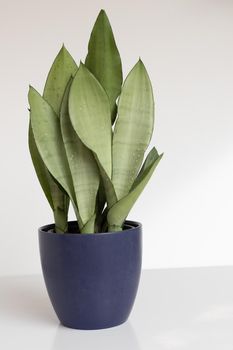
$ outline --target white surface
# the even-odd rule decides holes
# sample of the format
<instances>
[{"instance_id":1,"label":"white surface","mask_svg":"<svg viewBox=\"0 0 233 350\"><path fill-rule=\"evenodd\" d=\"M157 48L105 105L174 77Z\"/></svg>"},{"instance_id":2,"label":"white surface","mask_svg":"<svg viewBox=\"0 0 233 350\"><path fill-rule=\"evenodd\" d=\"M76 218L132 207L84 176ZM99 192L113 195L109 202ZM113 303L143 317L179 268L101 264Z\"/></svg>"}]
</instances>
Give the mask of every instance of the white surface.
<instances>
[{"instance_id":1,"label":"white surface","mask_svg":"<svg viewBox=\"0 0 233 350\"><path fill-rule=\"evenodd\" d=\"M83 331L69 329L59 325L56 317L48 299L41 276L15 277L0 277L0 348L6 350L68 350L84 349L89 350L97 349L106 350L170 350L176 349L183 350L233 350L233 267L214 267L212 268L197 268L153 270L143 271L139 292L132 314L128 322L121 326L109 329L97 331Z\"/></svg>"},{"instance_id":2,"label":"white surface","mask_svg":"<svg viewBox=\"0 0 233 350\"><path fill-rule=\"evenodd\" d=\"M0 191L1 195L0 214L0 275L32 273L40 273L36 231L38 226L51 222L52 216L34 173L27 147L28 106L27 93L29 82L41 92L49 68L63 41L77 61L85 58L90 31L100 8L105 8L112 24L122 58L125 76L140 55L148 69L154 87L156 104L156 117L155 132L151 145L156 145L159 151L164 152L164 157L149 185L131 213L130 217L144 223L144 251L143 264L144 268L233 264L233 222L232 218L233 204L233 47L233 2L229 0L148 0L140 1L114 0L56 1L9 0L1 1L0 22L1 62L0 66L1 126L0 150L1 168Z\"/></svg>"}]
</instances>

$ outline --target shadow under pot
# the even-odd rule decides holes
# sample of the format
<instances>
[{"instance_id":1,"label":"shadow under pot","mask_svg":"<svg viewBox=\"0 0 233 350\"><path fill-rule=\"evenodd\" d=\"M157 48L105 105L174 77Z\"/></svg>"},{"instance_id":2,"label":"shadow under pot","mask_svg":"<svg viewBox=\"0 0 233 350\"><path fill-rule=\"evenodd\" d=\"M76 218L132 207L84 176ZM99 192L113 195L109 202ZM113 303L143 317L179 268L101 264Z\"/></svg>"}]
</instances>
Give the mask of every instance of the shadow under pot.
<instances>
[{"instance_id":1,"label":"shadow under pot","mask_svg":"<svg viewBox=\"0 0 233 350\"><path fill-rule=\"evenodd\" d=\"M47 290L54 309L61 323L65 326L80 329L101 329L116 326L125 322L128 318L134 303L138 287L141 271L142 249L142 231L141 224L133 221L126 221L122 231L105 233L85 234L75 233L75 222L69 222L69 233L61 234L54 232L54 225L47 225L39 229L39 243L42 269Z\"/></svg>"}]
</instances>

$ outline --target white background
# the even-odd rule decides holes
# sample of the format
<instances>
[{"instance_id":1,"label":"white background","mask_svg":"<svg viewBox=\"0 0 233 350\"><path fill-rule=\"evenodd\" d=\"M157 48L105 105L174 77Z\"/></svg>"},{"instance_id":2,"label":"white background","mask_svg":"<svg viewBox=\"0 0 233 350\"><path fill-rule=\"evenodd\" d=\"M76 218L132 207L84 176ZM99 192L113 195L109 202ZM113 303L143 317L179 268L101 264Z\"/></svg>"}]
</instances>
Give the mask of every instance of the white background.
<instances>
[{"instance_id":1,"label":"white background","mask_svg":"<svg viewBox=\"0 0 233 350\"><path fill-rule=\"evenodd\" d=\"M125 75L140 56L146 65L154 87L156 102L156 128L151 145L155 145L160 152L164 151L164 157L150 183L130 214L130 218L141 221L144 227L144 251L143 264L145 268L233 264L233 48L233 2L229 0L175 0L113 1L41 0L1 1L0 24L0 41L1 45L0 62L1 137L0 158L1 162L0 203L0 275L36 273L40 271L37 236L37 227L52 221L52 215L39 185L30 160L27 144L28 112L27 94L29 82L41 92L49 68L63 41L77 61L85 58L90 31L100 9L105 8L111 21L123 62Z\"/></svg>"}]
</instances>

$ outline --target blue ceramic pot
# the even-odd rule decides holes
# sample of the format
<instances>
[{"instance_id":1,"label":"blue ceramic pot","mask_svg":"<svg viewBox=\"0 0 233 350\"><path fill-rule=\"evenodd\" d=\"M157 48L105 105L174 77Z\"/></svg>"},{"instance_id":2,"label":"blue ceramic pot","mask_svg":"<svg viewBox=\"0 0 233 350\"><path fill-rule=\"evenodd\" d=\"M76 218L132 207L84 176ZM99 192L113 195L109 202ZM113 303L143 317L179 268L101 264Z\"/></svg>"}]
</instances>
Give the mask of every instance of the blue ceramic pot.
<instances>
[{"instance_id":1,"label":"blue ceramic pot","mask_svg":"<svg viewBox=\"0 0 233 350\"><path fill-rule=\"evenodd\" d=\"M51 302L60 321L65 326L80 329L98 329L116 326L126 321L133 306L139 283L141 269L142 249L142 234L141 224L131 221L126 221L123 231L106 233L86 234L73 233L75 229L75 222L69 222L69 233L59 234L53 232L54 225L47 225L39 229L39 241L42 269L47 289Z\"/></svg>"}]
</instances>

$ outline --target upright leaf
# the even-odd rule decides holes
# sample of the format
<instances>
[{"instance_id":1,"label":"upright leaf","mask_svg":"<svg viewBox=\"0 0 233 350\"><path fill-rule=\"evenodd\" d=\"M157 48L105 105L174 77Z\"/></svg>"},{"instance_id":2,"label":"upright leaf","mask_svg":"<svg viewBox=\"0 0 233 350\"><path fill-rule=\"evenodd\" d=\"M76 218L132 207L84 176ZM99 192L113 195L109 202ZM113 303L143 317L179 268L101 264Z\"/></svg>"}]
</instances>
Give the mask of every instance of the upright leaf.
<instances>
[{"instance_id":1,"label":"upright leaf","mask_svg":"<svg viewBox=\"0 0 233 350\"><path fill-rule=\"evenodd\" d=\"M145 168L140 175L136 183L132 188L128 195L127 195L121 199L109 210L107 218L108 223L109 227L109 231L118 231L122 226L127 216L138 198L148 182L152 175L156 167L164 154L158 156L158 155L153 152L150 156L154 156L153 161L151 158L149 164L142 167Z\"/></svg>"},{"instance_id":2,"label":"upright leaf","mask_svg":"<svg viewBox=\"0 0 233 350\"><path fill-rule=\"evenodd\" d=\"M95 153L100 163L108 176L111 178L112 166L112 149L111 145L112 137L110 110L108 98L103 88L97 80L82 63L71 85L69 97L69 112L71 121L74 129L83 143L92 151Z\"/></svg>"},{"instance_id":3,"label":"upright leaf","mask_svg":"<svg viewBox=\"0 0 233 350\"><path fill-rule=\"evenodd\" d=\"M51 105L57 115L59 115L61 104L65 91L67 85L70 79L70 77L76 73L78 67L70 54L67 50L63 44L61 49L55 59L52 65L47 78L44 90L43 96L46 101Z\"/></svg>"},{"instance_id":4,"label":"upright leaf","mask_svg":"<svg viewBox=\"0 0 233 350\"><path fill-rule=\"evenodd\" d=\"M106 201L107 199L107 204L108 208L112 207L117 201L117 198L115 190L111 179L102 166L98 159L98 158L94 152L93 152L97 162L99 169L100 174L103 182L103 186L105 191Z\"/></svg>"},{"instance_id":5,"label":"upright leaf","mask_svg":"<svg viewBox=\"0 0 233 350\"><path fill-rule=\"evenodd\" d=\"M38 150L47 168L52 175L67 193L75 206L77 206L72 180L68 163L67 162L66 155L63 143L60 127L60 123L59 119L52 108L41 96L36 90L30 87L29 94L29 100L31 112L30 113L32 128Z\"/></svg>"},{"instance_id":6,"label":"upright leaf","mask_svg":"<svg viewBox=\"0 0 233 350\"><path fill-rule=\"evenodd\" d=\"M80 140L71 123L68 111L68 99L71 80L67 87L62 103L60 115L61 128L63 140L71 174L75 193L80 216L84 225L92 218L95 212L97 191L99 187L99 174L97 165L92 153ZM89 231L88 233L94 232L94 225L89 225L84 229ZM93 223L93 218L90 222Z\"/></svg>"},{"instance_id":7,"label":"upright leaf","mask_svg":"<svg viewBox=\"0 0 233 350\"><path fill-rule=\"evenodd\" d=\"M67 229L67 217L69 205L69 199L65 192L61 190L56 183L47 169L40 155L37 147L35 141L31 125L31 122L29 125L29 148L33 164L39 181L49 203L52 210L53 210L55 222L56 232L65 232Z\"/></svg>"},{"instance_id":8,"label":"upright leaf","mask_svg":"<svg viewBox=\"0 0 233 350\"><path fill-rule=\"evenodd\" d=\"M55 59L48 74L44 90L43 96L45 99L52 107L57 115L59 116L60 109L63 96L68 82L71 76L74 75L78 68L75 62L70 54L67 50L63 44L61 49ZM63 190L59 188L55 181L51 177L50 185L55 208L54 214L56 226L68 227L67 220L69 204L69 197L65 194Z\"/></svg>"},{"instance_id":9,"label":"upright leaf","mask_svg":"<svg viewBox=\"0 0 233 350\"><path fill-rule=\"evenodd\" d=\"M110 23L106 14L104 10L101 10L94 25L89 42L88 47L88 54L85 61L86 66L93 74L99 81L105 90L109 98L112 118L113 123L116 116L116 100L119 95L121 90L122 80L122 70L121 59L116 44Z\"/></svg>"},{"instance_id":10,"label":"upright leaf","mask_svg":"<svg viewBox=\"0 0 233 350\"><path fill-rule=\"evenodd\" d=\"M39 181L43 190L52 210L54 210L54 205L49 182L51 179L50 180L50 175L46 167L45 166L43 161L39 153L35 142L34 137L31 126L31 122L29 125L29 135L28 133L29 148L33 164Z\"/></svg>"},{"instance_id":11,"label":"upright leaf","mask_svg":"<svg viewBox=\"0 0 233 350\"><path fill-rule=\"evenodd\" d=\"M59 233L63 233L67 232L68 226L68 214L69 202L69 198L66 194L62 194L62 191L56 193L59 195L59 206L57 206L54 210L53 215L54 213L55 227L55 232ZM55 184L55 183L56 182L52 183Z\"/></svg>"},{"instance_id":12,"label":"upright leaf","mask_svg":"<svg viewBox=\"0 0 233 350\"><path fill-rule=\"evenodd\" d=\"M140 167L146 150L150 141L152 135L154 122L154 104L152 88L147 72L141 60L140 59L129 74L124 83L119 101L118 110L118 116L114 130L113 143L113 172L112 179L118 199L120 199L128 193L134 181Z\"/></svg>"},{"instance_id":13,"label":"upright leaf","mask_svg":"<svg viewBox=\"0 0 233 350\"><path fill-rule=\"evenodd\" d=\"M50 205L54 212L56 231L63 232L67 229L67 218L69 203L69 199L65 192L58 186L48 171L40 155L35 142L32 130L30 124L29 129L29 146L31 155L36 172L41 185L50 204ZM44 90L44 97L49 104L53 107L54 111L58 114L60 109L61 101L68 81L71 75L75 73L77 69L77 66L73 59L64 46L63 46L54 61L47 78Z\"/></svg>"},{"instance_id":14,"label":"upright leaf","mask_svg":"<svg viewBox=\"0 0 233 350\"><path fill-rule=\"evenodd\" d=\"M82 228L81 233L90 234L95 232L95 228L96 214L93 214L93 215L88 221Z\"/></svg>"}]
</instances>

